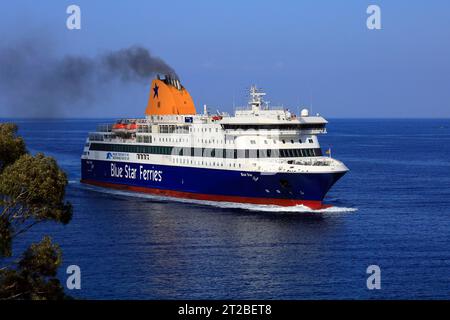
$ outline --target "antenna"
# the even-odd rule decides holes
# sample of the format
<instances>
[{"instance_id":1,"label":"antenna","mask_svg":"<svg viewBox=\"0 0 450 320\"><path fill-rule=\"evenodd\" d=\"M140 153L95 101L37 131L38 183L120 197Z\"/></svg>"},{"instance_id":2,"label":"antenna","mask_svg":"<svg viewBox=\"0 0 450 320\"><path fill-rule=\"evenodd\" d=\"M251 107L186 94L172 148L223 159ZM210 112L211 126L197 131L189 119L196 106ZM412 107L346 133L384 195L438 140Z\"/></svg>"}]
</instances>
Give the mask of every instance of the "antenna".
<instances>
[{"instance_id":1,"label":"antenna","mask_svg":"<svg viewBox=\"0 0 450 320\"><path fill-rule=\"evenodd\" d=\"M232 99L233 107L233 111L235 108L235 91L233 88L233 101Z\"/></svg>"},{"instance_id":2,"label":"antenna","mask_svg":"<svg viewBox=\"0 0 450 320\"><path fill-rule=\"evenodd\" d=\"M260 88L259 90L256 85L252 85L250 88L250 99L248 103L250 105L253 112L257 112L259 111L261 106L264 102L263 97L264 95L265 97L266 93L262 92Z\"/></svg>"}]
</instances>

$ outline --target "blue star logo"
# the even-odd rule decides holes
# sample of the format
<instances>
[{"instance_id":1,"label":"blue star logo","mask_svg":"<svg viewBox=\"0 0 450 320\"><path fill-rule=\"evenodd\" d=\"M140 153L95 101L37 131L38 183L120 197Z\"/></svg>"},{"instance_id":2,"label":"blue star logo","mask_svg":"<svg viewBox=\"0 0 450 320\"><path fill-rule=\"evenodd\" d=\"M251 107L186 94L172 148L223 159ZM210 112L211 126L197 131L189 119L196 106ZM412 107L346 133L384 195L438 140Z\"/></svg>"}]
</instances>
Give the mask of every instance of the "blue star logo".
<instances>
[{"instance_id":1,"label":"blue star logo","mask_svg":"<svg viewBox=\"0 0 450 320\"><path fill-rule=\"evenodd\" d=\"M153 89L154 93L153 98L158 97L159 97L158 94L159 87L157 85L156 83Z\"/></svg>"}]
</instances>

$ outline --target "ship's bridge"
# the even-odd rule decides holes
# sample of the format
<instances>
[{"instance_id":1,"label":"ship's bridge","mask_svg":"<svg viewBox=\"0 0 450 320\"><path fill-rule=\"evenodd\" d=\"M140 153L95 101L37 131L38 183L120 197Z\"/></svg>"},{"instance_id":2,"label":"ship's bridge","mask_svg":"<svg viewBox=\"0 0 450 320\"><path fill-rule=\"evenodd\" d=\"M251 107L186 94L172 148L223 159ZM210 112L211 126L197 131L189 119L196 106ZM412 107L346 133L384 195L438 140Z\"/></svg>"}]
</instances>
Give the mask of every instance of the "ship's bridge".
<instances>
[{"instance_id":1,"label":"ship's bridge","mask_svg":"<svg viewBox=\"0 0 450 320\"><path fill-rule=\"evenodd\" d=\"M252 86L250 90L250 100L247 107L243 107L236 109L234 117L225 117L219 122L225 130L271 130L290 131L294 130L299 131L307 131L311 134L315 134L326 133L325 125L329 122L319 115L314 116L310 116L307 109L303 109L298 117L284 107L269 107L268 103L264 102L263 97L265 93L258 90L257 86Z\"/></svg>"}]
</instances>

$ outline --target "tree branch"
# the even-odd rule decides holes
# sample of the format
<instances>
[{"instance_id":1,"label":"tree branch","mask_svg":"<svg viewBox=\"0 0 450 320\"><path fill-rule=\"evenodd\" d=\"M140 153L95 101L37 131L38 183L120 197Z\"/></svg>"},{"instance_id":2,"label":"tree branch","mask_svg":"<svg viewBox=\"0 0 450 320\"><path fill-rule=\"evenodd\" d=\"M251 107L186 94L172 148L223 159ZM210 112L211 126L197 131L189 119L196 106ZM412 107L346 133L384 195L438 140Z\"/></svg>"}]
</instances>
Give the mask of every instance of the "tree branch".
<instances>
[{"instance_id":1,"label":"tree branch","mask_svg":"<svg viewBox=\"0 0 450 320\"><path fill-rule=\"evenodd\" d=\"M16 232L11 236L11 240L12 239L21 234L27 231L33 227L35 225L41 222L42 222L42 220L38 220L33 222L32 223L24 228L23 228Z\"/></svg>"}]
</instances>

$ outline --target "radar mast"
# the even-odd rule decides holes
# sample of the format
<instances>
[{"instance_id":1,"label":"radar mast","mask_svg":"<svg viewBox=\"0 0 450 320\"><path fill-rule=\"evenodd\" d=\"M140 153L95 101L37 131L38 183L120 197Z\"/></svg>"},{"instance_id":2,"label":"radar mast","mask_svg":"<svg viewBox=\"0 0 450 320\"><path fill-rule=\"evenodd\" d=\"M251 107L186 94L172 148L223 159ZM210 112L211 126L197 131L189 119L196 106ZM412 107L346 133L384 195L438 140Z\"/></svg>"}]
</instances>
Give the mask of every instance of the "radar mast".
<instances>
[{"instance_id":1,"label":"radar mast","mask_svg":"<svg viewBox=\"0 0 450 320\"><path fill-rule=\"evenodd\" d=\"M261 110L261 106L264 102L263 98L266 94L258 89L256 85L252 85L250 89L250 99L248 104L251 106L252 111L256 113L260 111Z\"/></svg>"}]
</instances>

